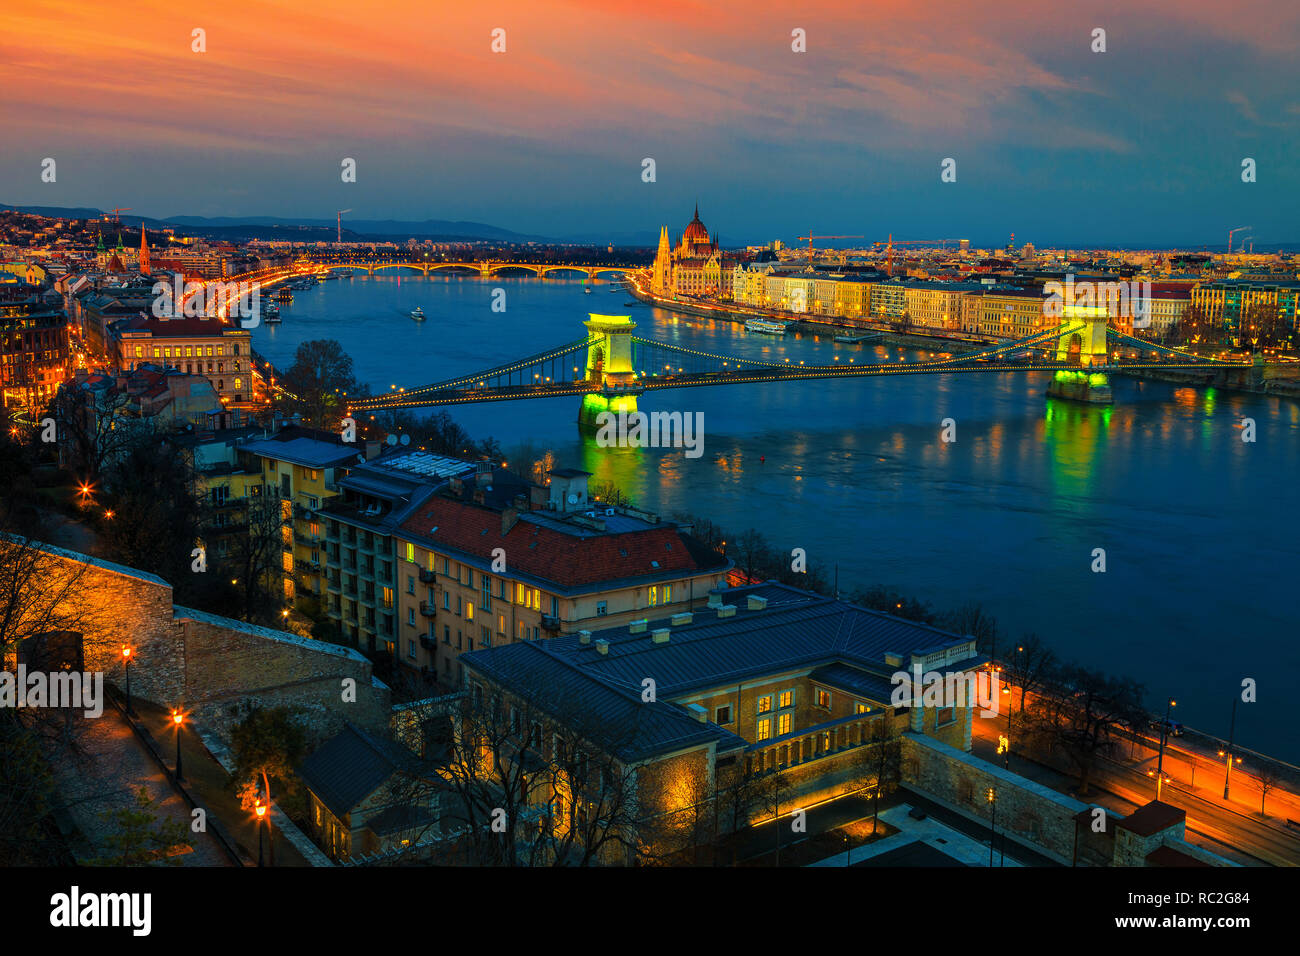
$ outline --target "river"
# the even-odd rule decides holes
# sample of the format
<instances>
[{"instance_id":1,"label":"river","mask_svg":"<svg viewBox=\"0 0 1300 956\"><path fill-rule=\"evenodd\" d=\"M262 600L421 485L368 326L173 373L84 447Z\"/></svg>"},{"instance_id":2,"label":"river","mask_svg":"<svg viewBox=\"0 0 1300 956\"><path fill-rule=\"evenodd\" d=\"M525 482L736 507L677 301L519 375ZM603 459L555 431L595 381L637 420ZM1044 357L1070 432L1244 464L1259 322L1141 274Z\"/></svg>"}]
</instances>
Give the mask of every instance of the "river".
<instances>
[{"instance_id":1,"label":"river","mask_svg":"<svg viewBox=\"0 0 1300 956\"><path fill-rule=\"evenodd\" d=\"M1300 727L1289 697L1300 685L1300 619L1296 599L1300 551L1294 477L1300 469L1300 406L1288 400L1118 378L1112 408L1046 400L1044 374L992 373L790 382L660 391L641 396L640 409L704 413L704 455L693 460L674 449L601 449L577 432L578 399L548 399L452 408L450 413L476 438L495 436L508 453L523 446L553 452L557 466L581 467L615 483L646 510L706 515L732 533L757 526L773 544L837 567L842 591L880 583L944 609L976 600L997 618L1004 641L1035 631L1067 659L1141 680L1153 708L1169 694L1179 701L1175 718L1226 738L1232 700L1244 677L1258 682L1258 702L1238 707L1237 743L1300 764ZM580 281L434 277L389 272L321 283L282 309L283 324L255 329L253 347L283 369L301 340L335 338L354 359L356 375L377 393L483 369L582 337L586 312L631 314L642 336L715 353L828 365L833 359L884 362L927 353L878 344L839 345L826 336L761 337L735 325L634 305L604 282L585 295ZM1241 442L1241 417L1256 419L1257 442ZM940 421L956 422L956 442L942 442ZM492 290L505 289L505 312L492 312ZM1097 548L1105 550L1105 573L1092 571ZM417 304L429 315L423 324L407 317Z\"/></svg>"}]
</instances>

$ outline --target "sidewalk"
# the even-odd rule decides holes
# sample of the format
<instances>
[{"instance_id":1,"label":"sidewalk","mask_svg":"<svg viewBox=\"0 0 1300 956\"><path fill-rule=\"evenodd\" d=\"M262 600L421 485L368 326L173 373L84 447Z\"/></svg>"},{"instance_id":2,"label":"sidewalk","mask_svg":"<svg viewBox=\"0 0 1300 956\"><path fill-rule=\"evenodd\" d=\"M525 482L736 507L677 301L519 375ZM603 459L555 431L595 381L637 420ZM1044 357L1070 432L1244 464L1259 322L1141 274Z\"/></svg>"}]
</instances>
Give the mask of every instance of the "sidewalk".
<instances>
[{"instance_id":1,"label":"sidewalk","mask_svg":"<svg viewBox=\"0 0 1300 956\"><path fill-rule=\"evenodd\" d=\"M218 818L242 851L255 863L258 857L259 835L254 815L241 807L234 793L227 787L230 775L204 745L192 726L187 722L181 738L182 770L186 783ZM153 736L170 768L174 770L176 731L169 711L148 702L133 700L133 706L138 720ZM308 860L272 825L266 825L266 831L262 838L265 865L270 866L273 857L275 866L309 866Z\"/></svg>"}]
</instances>

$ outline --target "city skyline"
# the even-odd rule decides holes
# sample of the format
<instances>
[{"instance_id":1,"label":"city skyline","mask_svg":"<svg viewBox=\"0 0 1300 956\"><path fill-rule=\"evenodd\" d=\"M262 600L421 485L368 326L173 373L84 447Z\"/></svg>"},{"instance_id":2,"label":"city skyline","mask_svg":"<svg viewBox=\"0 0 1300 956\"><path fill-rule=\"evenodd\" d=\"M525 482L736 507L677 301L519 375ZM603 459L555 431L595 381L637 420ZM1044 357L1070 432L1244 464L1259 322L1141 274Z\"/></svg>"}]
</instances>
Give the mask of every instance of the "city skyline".
<instances>
[{"instance_id":1,"label":"city skyline","mask_svg":"<svg viewBox=\"0 0 1300 956\"><path fill-rule=\"evenodd\" d=\"M326 2L305 15L277 3L250 10L263 29L232 35L228 9L202 5L177 14L157 4L129 18L82 14L76 4L36 6L0 44L11 102L48 104L15 112L13 140L24 145L0 158L0 172L16 205L127 206L148 217L255 215L325 219L343 207L359 218L472 220L531 235L611 241L657 229L665 211L700 200L728 244L767 241L815 231L971 238L973 243L1004 242L1009 232L1040 245L1216 246L1225 229L1251 222L1258 247L1292 242L1297 178L1284 159L1297 146L1300 94L1276 80L1300 32L1300 18L1279 4L1253 3L1229 20L1208 6L1161 5L1149 10L1046 11L977 5L938 11L888 3L805 15L761 6L712 17L690 3L543 14L513 3L485 12L392 6L385 16L357 24L352 7ZM48 156L58 162L56 182L41 182L41 163ZM356 159L357 182L341 182L341 159ZM940 163L956 159L956 182L940 182ZM1242 159L1255 160L1256 182L1242 182ZM191 52L193 29L203 28L206 53ZM655 183L642 182L642 160L655 159ZM505 30L505 53L490 51L497 27ZM1106 52L1092 52L1096 28L1105 30ZM806 53L793 52L795 29L805 31Z\"/></svg>"}]
</instances>

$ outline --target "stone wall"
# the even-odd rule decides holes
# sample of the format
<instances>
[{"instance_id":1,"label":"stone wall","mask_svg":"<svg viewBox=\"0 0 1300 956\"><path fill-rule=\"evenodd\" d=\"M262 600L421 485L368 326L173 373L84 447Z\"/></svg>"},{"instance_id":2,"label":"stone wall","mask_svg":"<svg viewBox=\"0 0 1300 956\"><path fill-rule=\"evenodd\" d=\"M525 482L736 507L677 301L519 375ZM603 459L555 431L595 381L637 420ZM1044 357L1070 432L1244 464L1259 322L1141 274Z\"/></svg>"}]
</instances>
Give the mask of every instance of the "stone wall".
<instances>
[{"instance_id":1,"label":"stone wall","mask_svg":"<svg viewBox=\"0 0 1300 956\"><path fill-rule=\"evenodd\" d=\"M104 672L107 681L125 689L123 646L131 647L130 683L132 695L168 708L180 706L225 742L245 703L266 706L286 706L303 711L308 729L320 734L336 733L345 719L382 733L387 731L390 701L388 687L373 677L370 661L355 650L174 605L171 586L157 576L43 544L43 587L56 590L72 580L68 603L78 605L69 627L83 634L84 669ZM354 700L345 699L345 680L355 681Z\"/></svg>"}]
</instances>

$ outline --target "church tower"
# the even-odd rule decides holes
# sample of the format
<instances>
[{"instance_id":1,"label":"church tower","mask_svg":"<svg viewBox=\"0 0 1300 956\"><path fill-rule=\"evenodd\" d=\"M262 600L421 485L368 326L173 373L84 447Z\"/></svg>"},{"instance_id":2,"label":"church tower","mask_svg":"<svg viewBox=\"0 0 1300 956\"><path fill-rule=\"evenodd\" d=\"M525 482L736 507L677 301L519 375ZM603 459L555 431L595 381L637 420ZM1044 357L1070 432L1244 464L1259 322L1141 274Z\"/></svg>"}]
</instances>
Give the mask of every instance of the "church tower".
<instances>
[{"instance_id":1,"label":"church tower","mask_svg":"<svg viewBox=\"0 0 1300 956\"><path fill-rule=\"evenodd\" d=\"M145 275L151 275L151 270L149 250L147 244L147 235L142 223L141 229L142 231L138 265L139 271Z\"/></svg>"}]
</instances>

